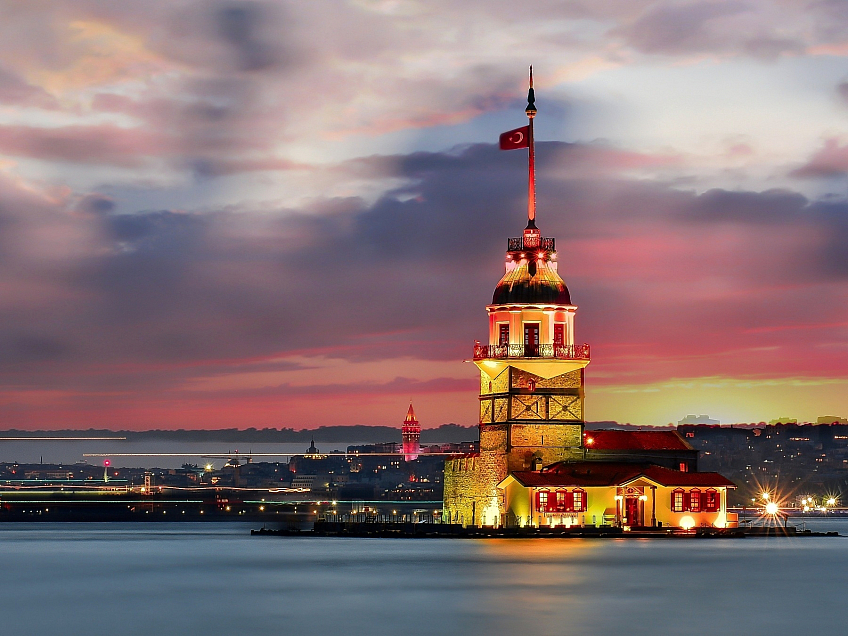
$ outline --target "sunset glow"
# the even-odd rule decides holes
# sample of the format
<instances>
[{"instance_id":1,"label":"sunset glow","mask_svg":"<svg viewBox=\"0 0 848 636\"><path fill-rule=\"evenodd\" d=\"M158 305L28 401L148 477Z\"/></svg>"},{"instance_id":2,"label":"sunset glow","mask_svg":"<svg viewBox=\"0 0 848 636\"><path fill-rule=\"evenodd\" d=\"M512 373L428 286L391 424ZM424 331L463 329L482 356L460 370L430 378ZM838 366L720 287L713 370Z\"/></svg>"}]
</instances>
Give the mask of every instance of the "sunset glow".
<instances>
[{"instance_id":1,"label":"sunset glow","mask_svg":"<svg viewBox=\"0 0 848 636\"><path fill-rule=\"evenodd\" d=\"M216 3L196 2L94 3L62 0L50 3L18 3L0 14L0 198L0 415L5 429L291 427L351 424L399 425L411 399L422 428L478 422L478 369L468 361L474 340L487 341L485 308L503 271L504 238L521 232L527 216L526 152L499 152L498 134L524 124L525 69L534 64L539 115L535 120L538 225L557 240L557 262L543 251L526 254L533 267L557 267L580 311L574 342L591 344L592 363L585 371L585 419L661 425L701 412L724 423L848 416L848 136L847 13L834 3L656 3L643 0L558 6L404 1Z\"/></svg>"}]
</instances>

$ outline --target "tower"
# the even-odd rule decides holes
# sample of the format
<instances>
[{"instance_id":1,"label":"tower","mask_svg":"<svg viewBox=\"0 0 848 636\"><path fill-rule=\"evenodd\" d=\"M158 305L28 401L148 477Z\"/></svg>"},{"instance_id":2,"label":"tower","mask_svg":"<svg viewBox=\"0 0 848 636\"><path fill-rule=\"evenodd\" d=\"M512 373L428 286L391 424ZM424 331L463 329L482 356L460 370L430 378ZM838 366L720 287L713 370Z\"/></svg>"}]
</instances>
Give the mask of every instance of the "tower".
<instances>
[{"instance_id":1,"label":"tower","mask_svg":"<svg viewBox=\"0 0 848 636\"><path fill-rule=\"evenodd\" d=\"M410 403L407 414L402 426L403 453L405 461L412 461L417 459L420 452L420 437L421 427L415 416L412 403Z\"/></svg>"},{"instance_id":2,"label":"tower","mask_svg":"<svg viewBox=\"0 0 848 636\"><path fill-rule=\"evenodd\" d=\"M508 239L504 273L494 291L492 302L486 308L488 316L488 344L474 343L473 359L480 371L479 413L480 449L478 454L446 461L444 506L447 517L456 523L497 525L509 521L502 518L504 507L496 485L511 472L527 470L561 461L582 459L584 370L589 361L589 345L575 344L574 323L577 308L571 301L569 290L559 275L555 239L543 237L536 225L534 121L536 110L531 67L527 109L528 125L501 135L501 149L528 148L528 221L521 236Z\"/></svg>"}]
</instances>

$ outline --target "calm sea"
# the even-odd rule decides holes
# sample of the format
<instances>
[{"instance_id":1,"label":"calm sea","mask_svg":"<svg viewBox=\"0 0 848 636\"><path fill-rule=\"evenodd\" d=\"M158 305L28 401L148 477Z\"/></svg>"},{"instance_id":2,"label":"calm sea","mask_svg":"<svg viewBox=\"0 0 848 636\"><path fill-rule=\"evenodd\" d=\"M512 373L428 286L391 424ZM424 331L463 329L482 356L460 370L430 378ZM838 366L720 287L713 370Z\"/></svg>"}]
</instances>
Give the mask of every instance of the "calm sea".
<instances>
[{"instance_id":1,"label":"calm sea","mask_svg":"<svg viewBox=\"0 0 848 636\"><path fill-rule=\"evenodd\" d=\"M238 524L159 524L0 524L0 633L21 635L214 634L536 635L593 634L843 634L848 632L845 610L848 588L848 538L709 540L534 540L356 539L249 537L249 526ZM809 527L848 532L848 520L816 520Z\"/></svg>"},{"instance_id":2,"label":"calm sea","mask_svg":"<svg viewBox=\"0 0 848 636\"><path fill-rule=\"evenodd\" d=\"M279 455L275 457L256 457L255 461L288 461L291 455L304 453L309 448L309 443L189 442L179 442L160 440L129 441L125 440L0 440L0 461L8 462L70 464L81 461L100 467L105 457L86 457L91 453L108 455L113 467L144 467L177 468L186 463L197 464L213 463L219 469L225 462L227 456L238 451L241 455L265 453ZM337 442L315 443L320 451L346 450L347 446L358 442L341 443ZM211 459L207 456L218 456Z\"/></svg>"}]
</instances>

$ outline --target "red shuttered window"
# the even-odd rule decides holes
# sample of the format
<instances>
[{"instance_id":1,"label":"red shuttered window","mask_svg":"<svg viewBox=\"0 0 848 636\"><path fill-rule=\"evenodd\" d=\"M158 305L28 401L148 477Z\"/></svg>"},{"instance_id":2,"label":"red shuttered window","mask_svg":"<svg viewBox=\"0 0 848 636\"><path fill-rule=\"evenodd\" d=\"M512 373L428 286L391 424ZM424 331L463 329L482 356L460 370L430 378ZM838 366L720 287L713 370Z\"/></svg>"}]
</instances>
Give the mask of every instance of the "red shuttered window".
<instances>
[{"instance_id":1,"label":"red shuttered window","mask_svg":"<svg viewBox=\"0 0 848 636\"><path fill-rule=\"evenodd\" d=\"M720 497L719 492L714 489L709 489L705 492L704 509L707 512L715 512L719 511L720 507Z\"/></svg>"},{"instance_id":2,"label":"red shuttered window","mask_svg":"<svg viewBox=\"0 0 848 636\"><path fill-rule=\"evenodd\" d=\"M681 512L685 511L686 507L685 496L685 492L681 489L677 489L672 492L671 497L671 508L673 512Z\"/></svg>"},{"instance_id":3,"label":"red shuttered window","mask_svg":"<svg viewBox=\"0 0 848 636\"><path fill-rule=\"evenodd\" d=\"M587 501L586 492L581 489L576 489L571 493L572 497L572 508L574 512L585 512L587 508Z\"/></svg>"},{"instance_id":4,"label":"red shuttered window","mask_svg":"<svg viewBox=\"0 0 848 636\"><path fill-rule=\"evenodd\" d=\"M556 492L556 507L559 512L566 511L568 508L568 497L569 493L565 490L561 490Z\"/></svg>"},{"instance_id":5,"label":"red shuttered window","mask_svg":"<svg viewBox=\"0 0 848 636\"><path fill-rule=\"evenodd\" d=\"M692 489L689 494L689 505L688 507L691 512L701 512L701 493L699 489Z\"/></svg>"},{"instance_id":6,"label":"red shuttered window","mask_svg":"<svg viewBox=\"0 0 848 636\"><path fill-rule=\"evenodd\" d=\"M536 496L536 500L537 508L539 512L548 512L549 495L549 491L539 491Z\"/></svg>"}]
</instances>

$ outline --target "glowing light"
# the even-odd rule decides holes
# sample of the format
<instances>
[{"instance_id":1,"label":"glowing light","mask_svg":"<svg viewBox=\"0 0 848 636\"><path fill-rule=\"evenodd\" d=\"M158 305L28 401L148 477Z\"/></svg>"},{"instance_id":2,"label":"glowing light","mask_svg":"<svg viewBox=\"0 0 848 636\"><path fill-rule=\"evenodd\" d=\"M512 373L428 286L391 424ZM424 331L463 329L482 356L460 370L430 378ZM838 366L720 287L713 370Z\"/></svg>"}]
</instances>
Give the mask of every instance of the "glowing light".
<instances>
[{"instance_id":1,"label":"glowing light","mask_svg":"<svg viewBox=\"0 0 848 636\"><path fill-rule=\"evenodd\" d=\"M776 502L771 501L765 505L765 509L766 513L770 515L775 515L779 512L779 508Z\"/></svg>"},{"instance_id":2,"label":"glowing light","mask_svg":"<svg viewBox=\"0 0 848 636\"><path fill-rule=\"evenodd\" d=\"M213 467L212 464L208 464L205 466L205 470L207 471L211 471Z\"/></svg>"},{"instance_id":3,"label":"glowing light","mask_svg":"<svg viewBox=\"0 0 848 636\"><path fill-rule=\"evenodd\" d=\"M806 505L808 502L808 500L806 498L801 500L801 503L806 506Z\"/></svg>"},{"instance_id":4,"label":"glowing light","mask_svg":"<svg viewBox=\"0 0 848 636\"><path fill-rule=\"evenodd\" d=\"M767 501L770 499L770 495L768 492L764 492L761 494L761 498Z\"/></svg>"},{"instance_id":5,"label":"glowing light","mask_svg":"<svg viewBox=\"0 0 848 636\"><path fill-rule=\"evenodd\" d=\"M683 516L680 521L680 526L685 530L689 530L695 527L695 521L693 517L689 516Z\"/></svg>"},{"instance_id":6,"label":"glowing light","mask_svg":"<svg viewBox=\"0 0 848 636\"><path fill-rule=\"evenodd\" d=\"M111 462L109 459L105 459L104 462L104 467L108 467L111 466Z\"/></svg>"},{"instance_id":7,"label":"glowing light","mask_svg":"<svg viewBox=\"0 0 848 636\"><path fill-rule=\"evenodd\" d=\"M586 445L592 445L594 442L594 438L592 437L587 437L586 440Z\"/></svg>"},{"instance_id":8,"label":"glowing light","mask_svg":"<svg viewBox=\"0 0 848 636\"><path fill-rule=\"evenodd\" d=\"M836 499L834 498L829 498L828 500L827 498L826 504L829 506L834 506L836 503Z\"/></svg>"},{"instance_id":9,"label":"glowing light","mask_svg":"<svg viewBox=\"0 0 848 636\"><path fill-rule=\"evenodd\" d=\"M615 498L616 501L622 501L623 499L624 498L620 495L616 495Z\"/></svg>"},{"instance_id":10,"label":"glowing light","mask_svg":"<svg viewBox=\"0 0 848 636\"><path fill-rule=\"evenodd\" d=\"M639 500L644 502L647 501L648 498L646 494L645 496L644 494L640 496L639 495Z\"/></svg>"}]
</instances>

